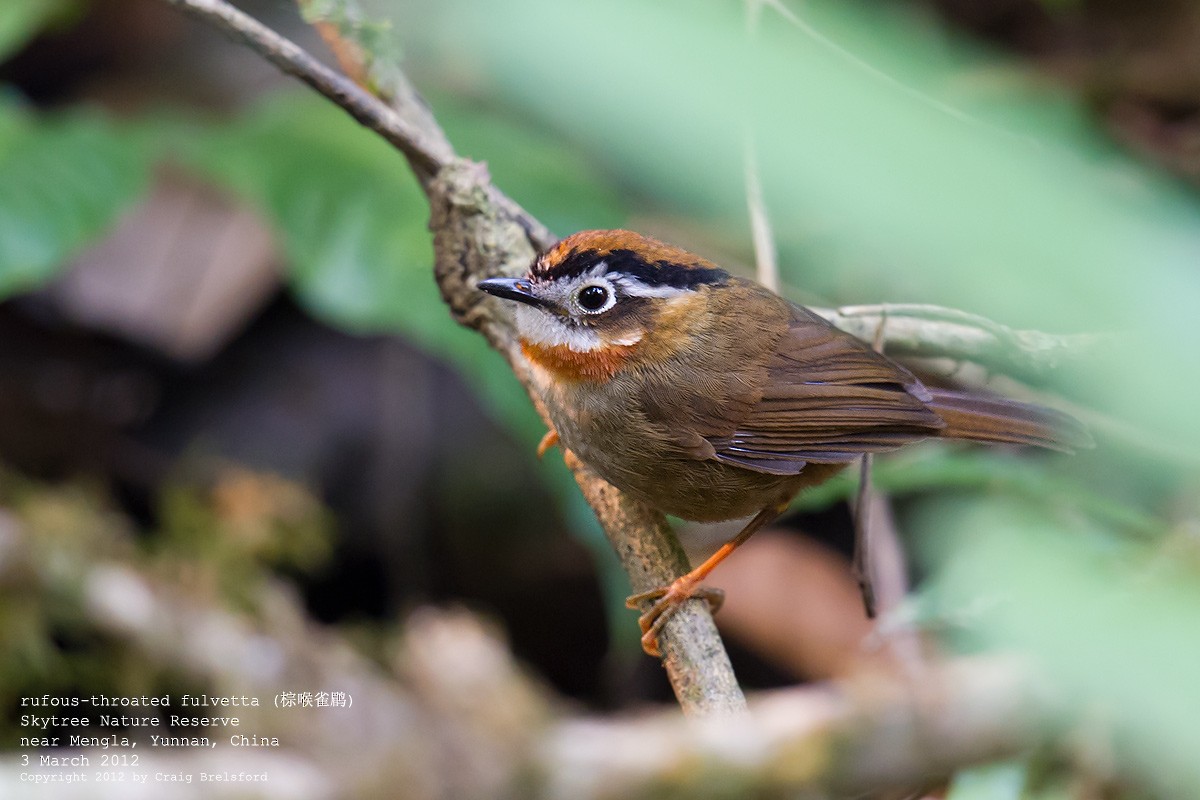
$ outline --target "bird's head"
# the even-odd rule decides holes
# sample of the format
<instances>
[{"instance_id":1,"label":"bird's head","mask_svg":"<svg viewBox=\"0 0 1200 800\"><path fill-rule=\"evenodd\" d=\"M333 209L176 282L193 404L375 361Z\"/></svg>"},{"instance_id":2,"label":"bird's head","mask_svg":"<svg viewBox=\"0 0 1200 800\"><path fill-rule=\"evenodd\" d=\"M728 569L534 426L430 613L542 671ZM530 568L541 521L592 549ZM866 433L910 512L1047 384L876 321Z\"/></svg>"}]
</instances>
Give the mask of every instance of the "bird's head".
<instances>
[{"instance_id":1,"label":"bird's head","mask_svg":"<svg viewBox=\"0 0 1200 800\"><path fill-rule=\"evenodd\" d=\"M688 316L704 312L705 292L730 280L727 272L687 251L629 231L607 230L575 233L538 255L528 273L520 278L490 278L477 286L490 294L517 302L516 322L523 349L529 358L565 378L606 379L638 350L665 353L673 349L671 340L687 328Z\"/></svg>"}]
</instances>

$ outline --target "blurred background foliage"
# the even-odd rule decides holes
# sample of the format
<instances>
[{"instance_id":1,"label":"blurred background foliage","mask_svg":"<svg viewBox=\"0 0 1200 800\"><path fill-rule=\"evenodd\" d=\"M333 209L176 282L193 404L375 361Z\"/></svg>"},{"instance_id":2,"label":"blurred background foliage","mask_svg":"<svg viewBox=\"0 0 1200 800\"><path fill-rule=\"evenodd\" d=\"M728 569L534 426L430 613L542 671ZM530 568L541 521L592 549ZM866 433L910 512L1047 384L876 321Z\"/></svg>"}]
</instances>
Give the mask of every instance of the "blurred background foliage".
<instances>
[{"instance_id":1,"label":"blurred background foliage","mask_svg":"<svg viewBox=\"0 0 1200 800\"><path fill-rule=\"evenodd\" d=\"M1188 1L880 0L772 3L510 2L369 0L308 4L310 13L348 22L382 62L399 57L460 153L486 162L496 184L557 232L629 226L687 245L749 275L753 270L742 172L746 140L754 142L788 296L809 303L926 302L981 313L1018 328L1117 333L1108 347L1028 389L1070 404L1092 424L1098 448L1072 457L927 446L879 460L876 483L893 497L921 584L905 617L918 620L954 651L1018 650L1043 670L1061 702L1058 761L999 765L959 776L952 798L1200 796L1200 694L1191 678L1200 655L1197 363L1199 281L1200 9ZM404 162L383 142L245 53L151 0L6 0L0 10L0 456L0 504L20 534L48 553L101 553L239 613L253 613L255 587L282 578L295 586L310 615L365 643L385 637L406 611L426 602L463 601L503 621L517 653L561 691L602 708L666 696L658 669L637 655L631 618L616 611L627 588L557 457L533 460L541 425L503 362L448 318L433 283L427 206ZM23 693L177 685L102 636L90 635L71 586L28 576L0 568L3 704ZM740 675L753 687L828 676L816 663L852 663L868 627L852 597L812 606L846 632L841 640L797 640L794 659L767 658L749 633L727 623ZM799 499L797 525L823 549L811 560L842 588L852 584L846 565L848 477ZM326 57L290 3L258 0L242 7ZM779 577L784 605L802 579ZM735 601L739 575L719 579Z\"/></svg>"}]
</instances>

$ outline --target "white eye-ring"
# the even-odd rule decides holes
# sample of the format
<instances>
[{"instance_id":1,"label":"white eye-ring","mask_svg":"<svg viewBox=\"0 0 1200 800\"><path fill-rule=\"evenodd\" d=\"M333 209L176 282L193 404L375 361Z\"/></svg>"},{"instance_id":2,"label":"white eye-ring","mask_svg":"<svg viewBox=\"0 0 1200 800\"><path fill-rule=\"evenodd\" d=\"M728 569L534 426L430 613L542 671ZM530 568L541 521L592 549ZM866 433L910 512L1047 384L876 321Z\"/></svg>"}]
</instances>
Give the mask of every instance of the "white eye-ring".
<instances>
[{"instance_id":1,"label":"white eye-ring","mask_svg":"<svg viewBox=\"0 0 1200 800\"><path fill-rule=\"evenodd\" d=\"M587 283L577 290L574 296L574 304L583 312L589 314L597 314L605 312L616 303L616 294L612 284L605 280L595 280Z\"/></svg>"}]
</instances>

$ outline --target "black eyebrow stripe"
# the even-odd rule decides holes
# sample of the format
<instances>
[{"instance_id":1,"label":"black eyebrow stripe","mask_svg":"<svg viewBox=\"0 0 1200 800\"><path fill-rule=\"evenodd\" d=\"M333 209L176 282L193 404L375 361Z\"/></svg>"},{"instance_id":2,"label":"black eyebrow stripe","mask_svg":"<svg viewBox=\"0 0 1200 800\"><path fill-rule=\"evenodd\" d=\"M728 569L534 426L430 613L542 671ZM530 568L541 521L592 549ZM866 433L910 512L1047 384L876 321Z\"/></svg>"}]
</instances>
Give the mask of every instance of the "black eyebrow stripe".
<instances>
[{"instance_id":1,"label":"black eyebrow stripe","mask_svg":"<svg viewBox=\"0 0 1200 800\"><path fill-rule=\"evenodd\" d=\"M693 289L705 284L718 285L728 280L729 274L722 269L690 266L664 260L648 261L632 250L626 249L613 250L602 256L589 249L582 250L574 249L553 268L541 272L540 277L550 280L577 277L592 269L602 260L606 263L609 271L626 275L650 286L665 286L682 289Z\"/></svg>"},{"instance_id":2,"label":"black eyebrow stripe","mask_svg":"<svg viewBox=\"0 0 1200 800\"><path fill-rule=\"evenodd\" d=\"M730 275L722 269L687 266L664 260L648 262L631 250L614 250L606 258L610 270L630 276L650 286L666 286L682 289L693 289L701 285L724 283Z\"/></svg>"}]
</instances>

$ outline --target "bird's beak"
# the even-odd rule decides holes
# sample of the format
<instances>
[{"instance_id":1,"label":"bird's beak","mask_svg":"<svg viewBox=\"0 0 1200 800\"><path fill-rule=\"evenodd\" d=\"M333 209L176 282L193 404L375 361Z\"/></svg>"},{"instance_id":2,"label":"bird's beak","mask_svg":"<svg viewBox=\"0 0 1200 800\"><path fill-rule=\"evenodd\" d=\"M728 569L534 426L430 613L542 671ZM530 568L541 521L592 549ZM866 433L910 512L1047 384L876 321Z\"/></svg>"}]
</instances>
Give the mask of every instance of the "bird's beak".
<instances>
[{"instance_id":1,"label":"bird's beak","mask_svg":"<svg viewBox=\"0 0 1200 800\"><path fill-rule=\"evenodd\" d=\"M497 277L484 280L477 284L477 288L495 296L537 306L543 306L547 303L534 293L529 280L519 278Z\"/></svg>"}]
</instances>

